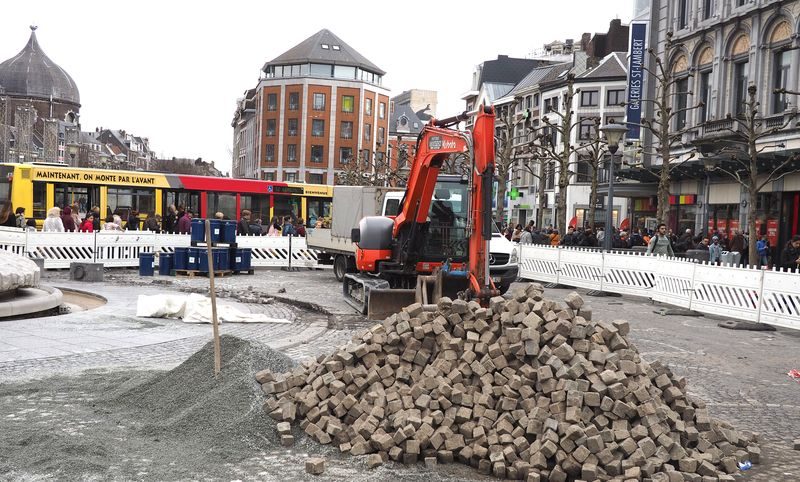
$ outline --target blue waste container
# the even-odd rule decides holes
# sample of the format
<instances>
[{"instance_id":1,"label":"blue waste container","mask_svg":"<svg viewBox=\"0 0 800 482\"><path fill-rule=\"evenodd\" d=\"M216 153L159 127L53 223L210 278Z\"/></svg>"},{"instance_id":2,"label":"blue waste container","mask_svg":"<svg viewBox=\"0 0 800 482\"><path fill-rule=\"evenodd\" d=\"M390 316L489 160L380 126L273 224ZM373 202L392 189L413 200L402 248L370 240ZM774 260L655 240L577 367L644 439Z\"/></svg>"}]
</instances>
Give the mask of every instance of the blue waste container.
<instances>
[{"instance_id":1,"label":"blue waste container","mask_svg":"<svg viewBox=\"0 0 800 482\"><path fill-rule=\"evenodd\" d=\"M195 218L191 220L191 242L205 242L205 219Z\"/></svg>"},{"instance_id":2,"label":"blue waste container","mask_svg":"<svg viewBox=\"0 0 800 482\"><path fill-rule=\"evenodd\" d=\"M230 250L231 260L231 269L234 271L248 271L251 267L251 263L252 253L250 248L236 248Z\"/></svg>"},{"instance_id":3,"label":"blue waste container","mask_svg":"<svg viewBox=\"0 0 800 482\"><path fill-rule=\"evenodd\" d=\"M139 276L154 276L155 254L148 252L146 253L144 252L139 254Z\"/></svg>"},{"instance_id":4,"label":"blue waste container","mask_svg":"<svg viewBox=\"0 0 800 482\"><path fill-rule=\"evenodd\" d=\"M225 242L221 239L223 238L224 226L225 221L216 219L212 219L210 224L211 238L210 242L214 243Z\"/></svg>"},{"instance_id":5,"label":"blue waste container","mask_svg":"<svg viewBox=\"0 0 800 482\"><path fill-rule=\"evenodd\" d=\"M229 244L236 243L237 229L237 221L226 220L228 221L223 221L224 225L220 242Z\"/></svg>"},{"instance_id":6,"label":"blue waste container","mask_svg":"<svg viewBox=\"0 0 800 482\"><path fill-rule=\"evenodd\" d=\"M200 259L206 256L205 252L205 248L188 248L186 270L199 270L200 263Z\"/></svg>"},{"instance_id":7,"label":"blue waste container","mask_svg":"<svg viewBox=\"0 0 800 482\"><path fill-rule=\"evenodd\" d=\"M226 271L230 269L230 265L229 248L214 248L212 254L214 258L215 270Z\"/></svg>"},{"instance_id":8,"label":"blue waste container","mask_svg":"<svg viewBox=\"0 0 800 482\"><path fill-rule=\"evenodd\" d=\"M174 253L159 253L159 275L163 275L168 276L173 274L174 264L173 265L174 257Z\"/></svg>"},{"instance_id":9,"label":"blue waste container","mask_svg":"<svg viewBox=\"0 0 800 482\"><path fill-rule=\"evenodd\" d=\"M187 267L188 259L188 254L189 248L183 247L176 247L173 258L173 268L176 270L185 270L190 269Z\"/></svg>"}]
</instances>

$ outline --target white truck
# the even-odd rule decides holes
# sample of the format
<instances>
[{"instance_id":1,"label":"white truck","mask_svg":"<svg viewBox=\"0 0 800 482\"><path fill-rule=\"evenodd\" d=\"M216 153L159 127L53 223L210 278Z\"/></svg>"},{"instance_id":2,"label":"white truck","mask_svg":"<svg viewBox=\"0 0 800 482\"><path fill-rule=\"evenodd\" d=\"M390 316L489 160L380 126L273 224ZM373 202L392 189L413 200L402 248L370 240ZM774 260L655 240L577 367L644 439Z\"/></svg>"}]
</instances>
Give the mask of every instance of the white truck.
<instances>
[{"instance_id":1,"label":"white truck","mask_svg":"<svg viewBox=\"0 0 800 482\"><path fill-rule=\"evenodd\" d=\"M309 248L319 251L319 264L333 265L334 276L341 282L347 272L355 272L355 261L356 247L351 238L352 229L358 227L360 221L363 217L376 215L393 216L398 213L405 191L399 188L363 186L334 186L331 228L316 228L308 236L306 241ZM494 227L495 232L490 243L490 273L496 287L503 293L518 276L518 249ZM440 176L439 183L458 182L458 177ZM454 198L448 202L460 202L463 200Z\"/></svg>"}]
</instances>

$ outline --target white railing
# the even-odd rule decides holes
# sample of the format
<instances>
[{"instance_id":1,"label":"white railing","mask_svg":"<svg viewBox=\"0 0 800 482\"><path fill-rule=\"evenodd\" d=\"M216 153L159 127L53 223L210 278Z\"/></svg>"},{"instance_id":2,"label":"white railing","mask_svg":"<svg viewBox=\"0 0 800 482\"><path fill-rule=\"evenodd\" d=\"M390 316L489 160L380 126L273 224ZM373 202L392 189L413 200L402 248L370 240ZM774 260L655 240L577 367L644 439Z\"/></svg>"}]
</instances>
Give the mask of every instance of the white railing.
<instances>
[{"instance_id":1,"label":"white railing","mask_svg":"<svg viewBox=\"0 0 800 482\"><path fill-rule=\"evenodd\" d=\"M729 266L716 266L683 259L651 256L634 252L606 252L594 250L533 245L520 245L520 278L623 294L646 297L658 301L699 312L796 329L800 329L800 273Z\"/></svg>"},{"instance_id":2,"label":"white railing","mask_svg":"<svg viewBox=\"0 0 800 482\"><path fill-rule=\"evenodd\" d=\"M173 253L176 247L188 247L192 244L188 234L163 234L146 231L101 231L92 233L74 232L55 232L27 231L16 228L8 228L0 227L0 249L34 258L42 258L46 269L68 268L71 262L95 262L102 263L107 267L135 267L139 265L139 256L141 252ZM251 267L325 267L317 264L318 252L307 247L305 238L297 237L237 236L237 247L252 249Z\"/></svg>"}]
</instances>

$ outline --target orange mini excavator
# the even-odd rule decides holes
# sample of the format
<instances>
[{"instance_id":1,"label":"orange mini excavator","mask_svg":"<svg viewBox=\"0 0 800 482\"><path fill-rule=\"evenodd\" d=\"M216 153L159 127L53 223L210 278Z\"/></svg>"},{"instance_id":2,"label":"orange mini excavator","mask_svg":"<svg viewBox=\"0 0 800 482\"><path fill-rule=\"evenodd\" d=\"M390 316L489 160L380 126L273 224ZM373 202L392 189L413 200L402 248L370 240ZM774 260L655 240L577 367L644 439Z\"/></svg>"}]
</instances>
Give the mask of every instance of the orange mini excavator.
<instances>
[{"instance_id":1,"label":"orange mini excavator","mask_svg":"<svg viewBox=\"0 0 800 482\"><path fill-rule=\"evenodd\" d=\"M416 141L416 149L400 211L396 216L369 216L362 219L352 233L352 240L357 244L356 265L359 272L346 275L343 286L345 299L370 319L379 320L415 302L436 303L440 297L476 299L485 304L489 298L499 294L490 278L488 254L492 231L492 197L495 162L494 130L495 118L493 108L483 106L475 113L465 113L443 120L433 120L423 128ZM440 170L447 159L454 155L466 155L471 164L470 174L459 176L440 175ZM463 132L450 127L476 115L472 132Z\"/></svg>"}]
</instances>

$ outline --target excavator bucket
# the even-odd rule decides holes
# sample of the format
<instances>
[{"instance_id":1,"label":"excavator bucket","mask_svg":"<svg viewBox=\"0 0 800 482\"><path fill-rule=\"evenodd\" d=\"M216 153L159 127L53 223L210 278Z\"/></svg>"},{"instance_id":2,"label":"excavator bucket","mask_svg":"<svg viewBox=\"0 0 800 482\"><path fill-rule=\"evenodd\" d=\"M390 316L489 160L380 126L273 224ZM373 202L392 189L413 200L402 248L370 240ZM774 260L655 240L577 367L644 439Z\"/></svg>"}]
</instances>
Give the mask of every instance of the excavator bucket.
<instances>
[{"instance_id":1,"label":"excavator bucket","mask_svg":"<svg viewBox=\"0 0 800 482\"><path fill-rule=\"evenodd\" d=\"M393 289L386 280L360 274L347 274L344 279L343 290L345 301L366 316L370 320L380 321L391 315L400 311L405 307L415 302L416 296L416 289Z\"/></svg>"}]
</instances>

